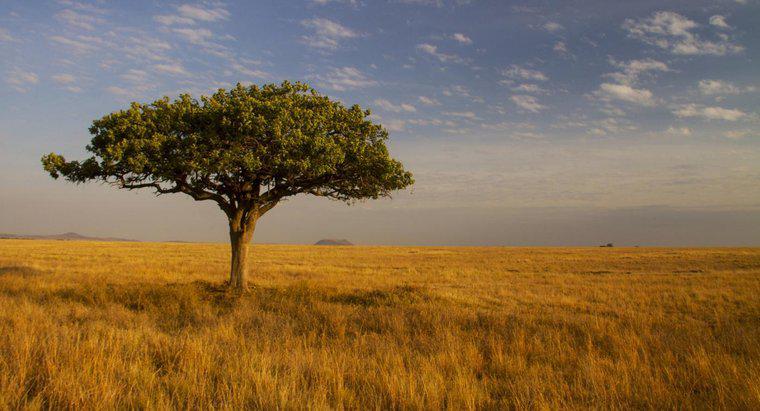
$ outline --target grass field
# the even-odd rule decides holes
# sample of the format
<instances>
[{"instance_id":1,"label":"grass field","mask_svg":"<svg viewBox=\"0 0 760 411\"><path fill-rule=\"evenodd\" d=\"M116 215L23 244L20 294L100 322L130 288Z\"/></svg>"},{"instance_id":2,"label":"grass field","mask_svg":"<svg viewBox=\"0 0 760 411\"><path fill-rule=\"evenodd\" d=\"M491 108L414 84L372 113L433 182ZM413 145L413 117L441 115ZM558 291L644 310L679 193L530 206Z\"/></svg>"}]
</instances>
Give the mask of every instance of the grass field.
<instances>
[{"instance_id":1,"label":"grass field","mask_svg":"<svg viewBox=\"0 0 760 411\"><path fill-rule=\"evenodd\" d=\"M0 408L196 408L505 409L609 408L760 409L760 249L322 247L259 245L252 247L253 289L242 296L229 295L219 286L227 277L228 249L225 245L195 244L115 243L0 240Z\"/></svg>"}]
</instances>

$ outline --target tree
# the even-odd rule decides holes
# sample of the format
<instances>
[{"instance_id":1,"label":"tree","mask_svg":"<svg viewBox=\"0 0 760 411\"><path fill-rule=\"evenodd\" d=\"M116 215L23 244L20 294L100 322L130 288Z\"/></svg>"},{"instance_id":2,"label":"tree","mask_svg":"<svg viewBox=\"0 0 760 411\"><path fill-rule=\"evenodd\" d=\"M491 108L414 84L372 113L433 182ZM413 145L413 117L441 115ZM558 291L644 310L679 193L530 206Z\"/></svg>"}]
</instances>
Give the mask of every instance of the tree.
<instances>
[{"instance_id":1,"label":"tree","mask_svg":"<svg viewBox=\"0 0 760 411\"><path fill-rule=\"evenodd\" d=\"M122 189L152 189L156 195L183 193L198 201L215 201L228 218L231 248L230 287L241 289L246 287L247 251L258 219L287 197L304 193L349 202L390 196L390 192L413 185L413 178L398 161L391 158L385 144L389 133L369 119L370 112L354 105L349 108L320 94L306 84L284 82L277 84L244 86L239 84L229 91L221 89L211 96L202 96L200 102L185 93L172 102L167 96L150 104L132 103L128 109L112 113L94 121L89 130L93 137L86 149L94 156L82 161L67 161L60 155L52 153L41 158L44 168L54 179L62 176L75 184L98 179Z\"/></svg>"}]
</instances>

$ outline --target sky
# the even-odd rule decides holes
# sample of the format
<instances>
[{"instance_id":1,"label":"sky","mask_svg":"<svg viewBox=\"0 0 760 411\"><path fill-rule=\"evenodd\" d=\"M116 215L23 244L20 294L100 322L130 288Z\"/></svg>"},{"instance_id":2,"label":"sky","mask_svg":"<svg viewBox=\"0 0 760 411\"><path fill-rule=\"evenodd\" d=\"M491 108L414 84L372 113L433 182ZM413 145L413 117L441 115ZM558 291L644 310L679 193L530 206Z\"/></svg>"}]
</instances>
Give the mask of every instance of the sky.
<instances>
[{"instance_id":1,"label":"sky","mask_svg":"<svg viewBox=\"0 0 760 411\"><path fill-rule=\"evenodd\" d=\"M346 238L358 244L489 245L760 245L760 0L608 1L409 0L151 1L3 0L0 4L0 232L50 234L68 231L155 241L173 240L223 242L228 238L225 216L212 204L195 202L180 195L156 197L148 192L126 192L101 184L76 185L51 179L41 168L40 156L53 150L71 159L85 158L91 121L130 104L186 93L198 96L240 83L259 84L300 80L341 101L371 109L374 119L390 131L390 152L415 174L416 185L387 199L349 205L324 199L297 197L275 208L260 220L254 241L276 243L311 243L323 238Z\"/></svg>"}]
</instances>

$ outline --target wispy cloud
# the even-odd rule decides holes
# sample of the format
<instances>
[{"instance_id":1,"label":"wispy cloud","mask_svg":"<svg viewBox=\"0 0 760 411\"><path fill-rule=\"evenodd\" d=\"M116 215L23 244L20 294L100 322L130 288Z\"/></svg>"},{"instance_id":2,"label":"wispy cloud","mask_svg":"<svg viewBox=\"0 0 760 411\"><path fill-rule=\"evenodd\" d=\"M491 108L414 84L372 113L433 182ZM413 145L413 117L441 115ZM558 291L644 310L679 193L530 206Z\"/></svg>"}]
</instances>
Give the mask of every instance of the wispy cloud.
<instances>
[{"instance_id":1,"label":"wispy cloud","mask_svg":"<svg viewBox=\"0 0 760 411\"><path fill-rule=\"evenodd\" d=\"M565 54L569 53L566 43L562 41L559 41L555 43L552 50L560 54Z\"/></svg>"},{"instance_id":2,"label":"wispy cloud","mask_svg":"<svg viewBox=\"0 0 760 411\"><path fill-rule=\"evenodd\" d=\"M551 21L546 23L541 27L545 30L552 33L564 30L564 26L557 22Z\"/></svg>"},{"instance_id":3,"label":"wispy cloud","mask_svg":"<svg viewBox=\"0 0 760 411\"><path fill-rule=\"evenodd\" d=\"M345 67L335 68L331 70L326 74L316 76L318 85L325 88L337 91L344 91L354 89L376 86L378 82L370 78L361 71L354 67L347 66Z\"/></svg>"},{"instance_id":4,"label":"wispy cloud","mask_svg":"<svg viewBox=\"0 0 760 411\"><path fill-rule=\"evenodd\" d=\"M744 47L733 43L725 36L720 37L716 40L704 40L693 31L699 27L699 24L677 13L669 11L659 11L649 17L641 19L627 19L623 24L623 29L627 31L630 37L661 48L680 55L722 55L738 53L744 50Z\"/></svg>"},{"instance_id":5,"label":"wispy cloud","mask_svg":"<svg viewBox=\"0 0 760 411\"><path fill-rule=\"evenodd\" d=\"M100 38L92 36L82 36L82 35L70 37L58 35L50 36L50 40L71 49L74 54L86 54L96 50L107 43Z\"/></svg>"},{"instance_id":6,"label":"wispy cloud","mask_svg":"<svg viewBox=\"0 0 760 411\"><path fill-rule=\"evenodd\" d=\"M443 115L457 117L469 120L480 120L480 119L477 115L477 114L472 111L447 111L442 113Z\"/></svg>"},{"instance_id":7,"label":"wispy cloud","mask_svg":"<svg viewBox=\"0 0 760 411\"><path fill-rule=\"evenodd\" d=\"M437 46L427 43L417 44L417 50L423 53L431 56L437 59L443 63L466 63L467 60L455 54L451 54L445 53L439 51Z\"/></svg>"},{"instance_id":8,"label":"wispy cloud","mask_svg":"<svg viewBox=\"0 0 760 411\"><path fill-rule=\"evenodd\" d=\"M548 76L542 72L537 70L518 65L512 65L502 71L502 75L510 79L517 80L548 81Z\"/></svg>"},{"instance_id":9,"label":"wispy cloud","mask_svg":"<svg viewBox=\"0 0 760 411\"><path fill-rule=\"evenodd\" d=\"M214 22L226 20L231 16L230 12L219 3L214 5L200 4L183 4L176 7L176 12L172 14L163 14L154 16L153 19L160 24L167 26L178 25L194 25L200 22Z\"/></svg>"},{"instance_id":10,"label":"wispy cloud","mask_svg":"<svg viewBox=\"0 0 760 411\"><path fill-rule=\"evenodd\" d=\"M69 74L56 74L58 75L54 75L51 77L57 84L61 84L64 85L74 83L76 79L73 75Z\"/></svg>"},{"instance_id":11,"label":"wispy cloud","mask_svg":"<svg viewBox=\"0 0 760 411\"><path fill-rule=\"evenodd\" d=\"M629 122L627 120L613 117L608 117L592 121L590 125L591 127L588 131L591 135L600 136L605 136L617 134L624 132L636 131L637 127Z\"/></svg>"},{"instance_id":12,"label":"wispy cloud","mask_svg":"<svg viewBox=\"0 0 760 411\"><path fill-rule=\"evenodd\" d=\"M171 31L178 34L191 43L196 44L206 44L208 40L213 39L213 33L209 29L203 28L175 28Z\"/></svg>"},{"instance_id":13,"label":"wispy cloud","mask_svg":"<svg viewBox=\"0 0 760 411\"><path fill-rule=\"evenodd\" d=\"M406 128L406 121L398 119L389 119L387 120L382 120L382 124L385 129L391 132L403 132Z\"/></svg>"},{"instance_id":14,"label":"wispy cloud","mask_svg":"<svg viewBox=\"0 0 760 411\"><path fill-rule=\"evenodd\" d=\"M247 61L242 62L233 61L231 64L231 68L235 70L238 73L244 76L254 78L266 78L270 77L270 74L258 68L253 68L249 66Z\"/></svg>"},{"instance_id":15,"label":"wispy cloud","mask_svg":"<svg viewBox=\"0 0 760 411\"><path fill-rule=\"evenodd\" d=\"M58 74L51 76L52 80L56 83L60 85L65 89L71 92L77 93L82 91L82 88L76 85L76 77L70 74L67 74Z\"/></svg>"},{"instance_id":16,"label":"wispy cloud","mask_svg":"<svg viewBox=\"0 0 760 411\"><path fill-rule=\"evenodd\" d=\"M635 88L628 84L606 83L602 83L599 88L595 93L596 96L603 100L609 101L611 99L618 100L645 106L654 106L656 103L653 97L653 93L649 90L641 88Z\"/></svg>"},{"instance_id":17,"label":"wispy cloud","mask_svg":"<svg viewBox=\"0 0 760 411\"><path fill-rule=\"evenodd\" d=\"M689 136L692 134L692 130L690 128L681 126L683 127L670 126L665 132L665 134L676 136Z\"/></svg>"},{"instance_id":18,"label":"wispy cloud","mask_svg":"<svg viewBox=\"0 0 760 411\"><path fill-rule=\"evenodd\" d=\"M5 82L18 92L25 93L29 91L31 87L39 82L39 77L33 72L17 68L15 68L6 73Z\"/></svg>"},{"instance_id":19,"label":"wispy cloud","mask_svg":"<svg viewBox=\"0 0 760 411\"><path fill-rule=\"evenodd\" d=\"M360 34L344 26L339 23L329 19L323 18L314 18L300 21L302 26L312 31L312 33L301 37L302 42L313 48L324 51L332 51L336 50L341 46L341 42L344 40L358 37Z\"/></svg>"},{"instance_id":20,"label":"wispy cloud","mask_svg":"<svg viewBox=\"0 0 760 411\"><path fill-rule=\"evenodd\" d=\"M352 6L356 6L359 4L357 0L308 0L313 4L318 5L323 6L321 5L326 5L332 3L340 3L347 4Z\"/></svg>"},{"instance_id":21,"label":"wispy cloud","mask_svg":"<svg viewBox=\"0 0 760 411\"><path fill-rule=\"evenodd\" d=\"M135 95L134 91L132 90L121 87L115 86L110 86L105 88L105 90L110 93L118 96L127 97L134 97Z\"/></svg>"},{"instance_id":22,"label":"wispy cloud","mask_svg":"<svg viewBox=\"0 0 760 411\"><path fill-rule=\"evenodd\" d=\"M462 44L469 45L473 44L473 43L472 39L464 34L460 33L455 33L450 37L454 40Z\"/></svg>"},{"instance_id":23,"label":"wispy cloud","mask_svg":"<svg viewBox=\"0 0 760 411\"><path fill-rule=\"evenodd\" d=\"M189 4L184 4L177 7L178 14L185 18L202 21L211 22L228 19L231 13L223 7L219 6L215 6L209 7L204 5L198 4L193 5Z\"/></svg>"},{"instance_id":24,"label":"wispy cloud","mask_svg":"<svg viewBox=\"0 0 760 411\"><path fill-rule=\"evenodd\" d=\"M525 84L520 84L512 88L512 91L517 92L523 93L540 94L545 94L549 93L549 91L541 87L536 84L528 83L523 83Z\"/></svg>"},{"instance_id":25,"label":"wispy cloud","mask_svg":"<svg viewBox=\"0 0 760 411\"><path fill-rule=\"evenodd\" d=\"M103 18L78 12L70 9L64 9L56 14L55 18L59 21L71 26L88 30L94 30L96 25L106 22Z\"/></svg>"},{"instance_id":26,"label":"wispy cloud","mask_svg":"<svg viewBox=\"0 0 760 411\"><path fill-rule=\"evenodd\" d=\"M677 108L672 112L679 117L697 117L711 120L736 121L748 115L747 113L737 109L729 109L721 107L702 106L694 104L688 104Z\"/></svg>"},{"instance_id":27,"label":"wispy cloud","mask_svg":"<svg viewBox=\"0 0 760 411\"><path fill-rule=\"evenodd\" d=\"M616 61L612 58L610 61L612 65L620 69L620 71L611 73L605 75L619 83L629 85L637 83L642 75L647 73L664 72L672 71L667 64L660 61L649 58L646 59L634 60L623 62Z\"/></svg>"},{"instance_id":28,"label":"wispy cloud","mask_svg":"<svg viewBox=\"0 0 760 411\"><path fill-rule=\"evenodd\" d=\"M0 42L12 42L17 40L11 35L9 31L1 27L0 28Z\"/></svg>"},{"instance_id":29,"label":"wispy cloud","mask_svg":"<svg viewBox=\"0 0 760 411\"><path fill-rule=\"evenodd\" d=\"M531 112L536 113L546 108L547 107L539 103L536 97L529 95L514 95L510 97L512 102L523 109L527 110Z\"/></svg>"},{"instance_id":30,"label":"wispy cloud","mask_svg":"<svg viewBox=\"0 0 760 411\"><path fill-rule=\"evenodd\" d=\"M760 135L760 132L754 131L747 129L742 129L740 130L728 130L724 131L722 135L727 138L732 139L741 139L750 136L755 136Z\"/></svg>"},{"instance_id":31,"label":"wispy cloud","mask_svg":"<svg viewBox=\"0 0 760 411\"><path fill-rule=\"evenodd\" d=\"M740 87L730 82L721 80L710 79L699 80L698 87L700 92L704 95L734 95L743 93L756 91L756 87L752 86L744 87Z\"/></svg>"},{"instance_id":32,"label":"wispy cloud","mask_svg":"<svg viewBox=\"0 0 760 411\"><path fill-rule=\"evenodd\" d=\"M178 63L169 63L167 64L158 64L153 67L157 72L174 75L178 75L185 76L189 75L189 73L182 64Z\"/></svg>"},{"instance_id":33,"label":"wispy cloud","mask_svg":"<svg viewBox=\"0 0 760 411\"><path fill-rule=\"evenodd\" d=\"M158 15L153 17L155 21L163 25L195 25L195 20L177 15Z\"/></svg>"},{"instance_id":34,"label":"wispy cloud","mask_svg":"<svg viewBox=\"0 0 760 411\"><path fill-rule=\"evenodd\" d=\"M727 22L725 16L719 15L714 15L710 17L709 22L711 25L724 29L731 29L731 27Z\"/></svg>"},{"instance_id":35,"label":"wispy cloud","mask_svg":"<svg viewBox=\"0 0 760 411\"><path fill-rule=\"evenodd\" d=\"M384 110L396 113L405 112L417 112L416 108L412 105L407 103L393 103L388 100L384 99L378 99L374 100L375 107L376 106Z\"/></svg>"},{"instance_id":36,"label":"wispy cloud","mask_svg":"<svg viewBox=\"0 0 760 411\"><path fill-rule=\"evenodd\" d=\"M430 106L437 106L441 105L440 101L437 100L437 99L425 96L418 96L418 101L422 104Z\"/></svg>"}]
</instances>

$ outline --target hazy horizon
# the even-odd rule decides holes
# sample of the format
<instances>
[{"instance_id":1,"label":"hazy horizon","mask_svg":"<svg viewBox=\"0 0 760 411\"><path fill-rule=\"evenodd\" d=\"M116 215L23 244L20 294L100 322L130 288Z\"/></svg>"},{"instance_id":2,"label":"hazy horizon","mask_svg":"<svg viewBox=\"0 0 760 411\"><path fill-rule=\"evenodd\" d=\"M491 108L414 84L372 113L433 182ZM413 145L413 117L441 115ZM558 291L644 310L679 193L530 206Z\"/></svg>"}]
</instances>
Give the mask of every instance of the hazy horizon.
<instances>
[{"instance_id":1,"label":"hazy horizon","mask_svg":"<svg viewBox=\"0 0 760 411\"><path fill-rule=\"evenodd\" d=\"M760 51L760 0L607 2L583 1L398 0L394 1L316 0L271 2L213 1L165 3L145 1L114 4L100 1L3 1L0 12L0 233L49 234L67 232L150 241L227 242L226 217L212 204L196 202L178 195L157 198L148 192L126 192L101 184L76 185L50 179L38 161L45 152L60 152L72 159L84 158L90 122L133 101L147 102L189 91L196 97L236 83L278 83L284 80L305 80L330 97L371 109L375 119L390 131L390 153L415 174L415 186L388 199L349 205L300 196L277 207L259 221L254 243L312 243L323 238L345 238L357 244L438 245L522 245L759 246L760 240L760 72L756 67Z\"/></svg>"}]
</instances>

